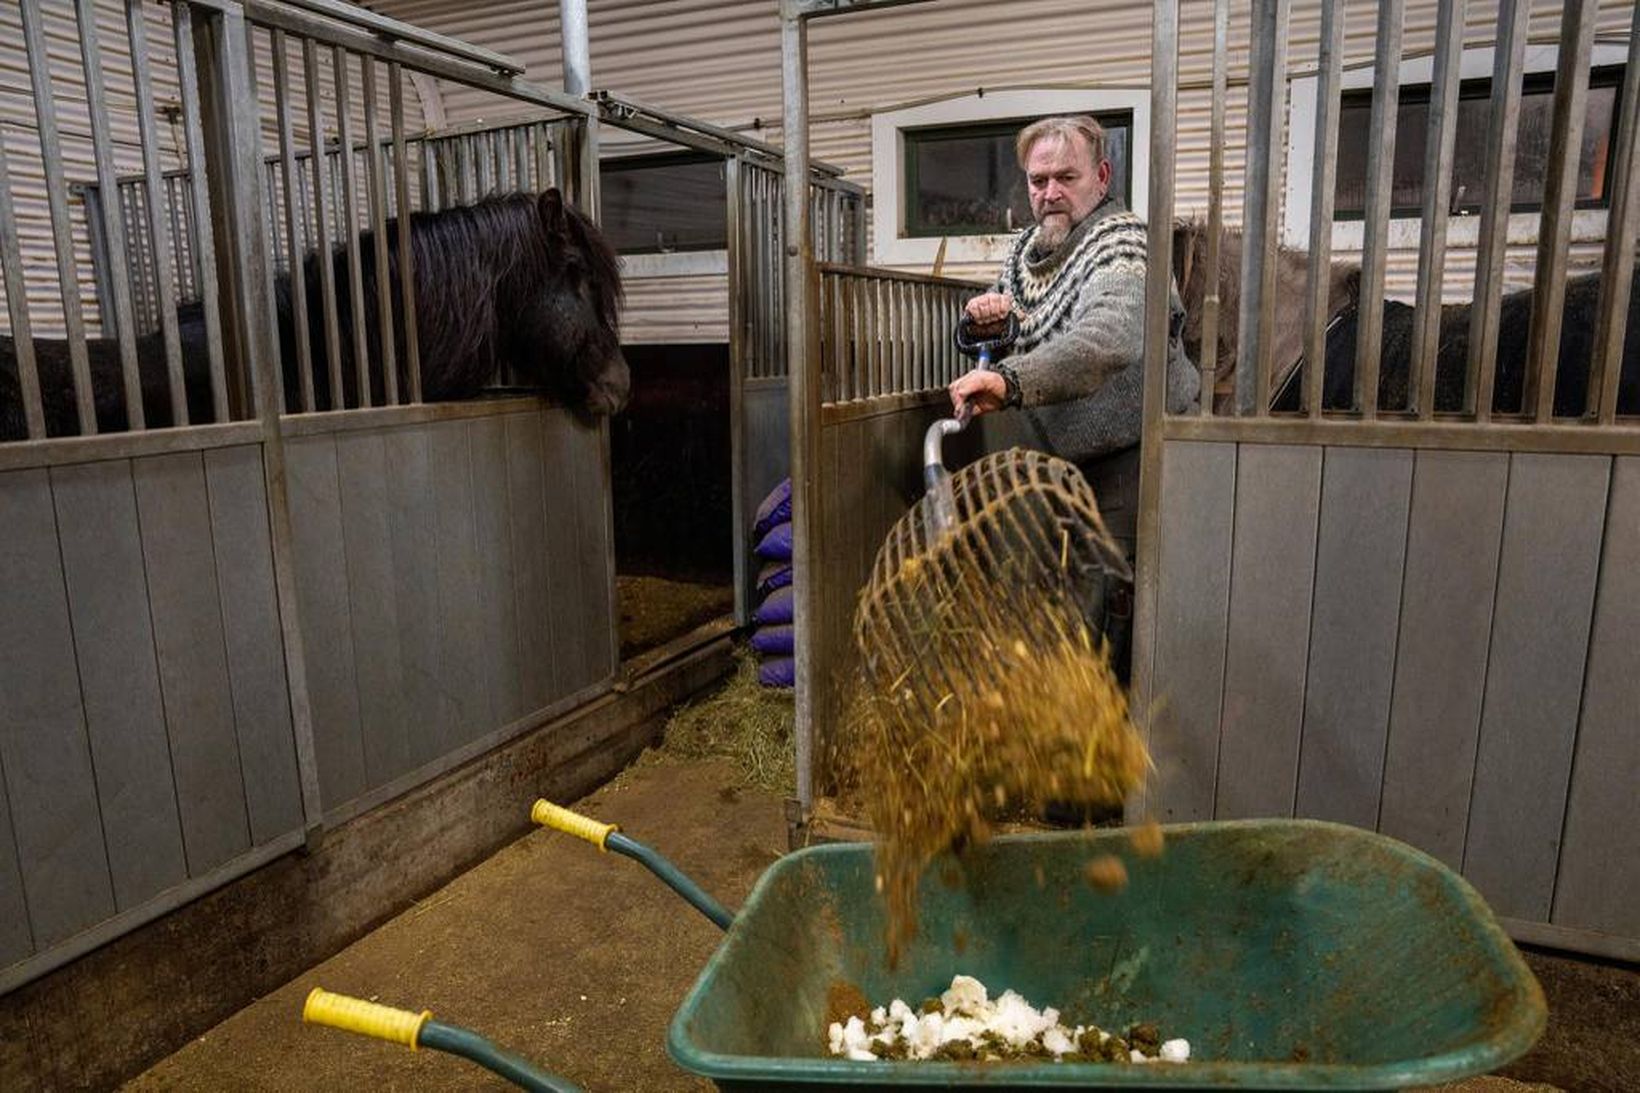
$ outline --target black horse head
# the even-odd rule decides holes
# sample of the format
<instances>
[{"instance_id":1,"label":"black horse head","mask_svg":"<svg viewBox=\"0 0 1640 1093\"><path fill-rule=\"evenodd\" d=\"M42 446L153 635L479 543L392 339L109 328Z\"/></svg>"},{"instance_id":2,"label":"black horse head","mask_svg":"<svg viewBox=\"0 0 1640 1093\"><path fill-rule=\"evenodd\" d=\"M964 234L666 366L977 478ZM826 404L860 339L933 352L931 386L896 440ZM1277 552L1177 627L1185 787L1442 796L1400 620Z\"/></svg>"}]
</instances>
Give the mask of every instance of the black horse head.
<instances>
[{"instance_id":1,"label":"black horse head","mask_svg":"<svg viewBox=\"0 0 1640 1093\"><path fill-rule=\"evenodd\" d=\"M517 312L498 314L502 356L511 360L518 372L562 403L596 414L614 414L624 407L629 394L630 374L619 345L619 313L622 297L618 258L596 227L577 210L563 201L556 189L548 189L535 200L533 210L541 230L544 247L519 268L520 288Z\"/></svg>"},{"instance_id":2,"label":"black horse head","mask_svg":"<svg viewBox=\"0 0 1640 1093\"><path fill-rule=\"evenodd\" d=\"M517 193L487 198L473 205L411 215L418 348L425 401L473 398L499 376L544 391L562 405L592 415L617 413L625 404L631 379L619 345L619 315L622 297L618 258L595 226L551 188L539 195ZM333 407L318 255L309 255L304 272L316 408ZM348 255L340 248L332 256L338 318L340 368L346 405L358 405ZM365 231L360 238L361 280L373 402L381 404L383 391L373 234ZM301 409L288 277L280 277L277 294L288 410ZM398 368L405 367L404 336L397 289L400 264L396 224L388 223L388 250Z\"/></svg>"}]
</instances>

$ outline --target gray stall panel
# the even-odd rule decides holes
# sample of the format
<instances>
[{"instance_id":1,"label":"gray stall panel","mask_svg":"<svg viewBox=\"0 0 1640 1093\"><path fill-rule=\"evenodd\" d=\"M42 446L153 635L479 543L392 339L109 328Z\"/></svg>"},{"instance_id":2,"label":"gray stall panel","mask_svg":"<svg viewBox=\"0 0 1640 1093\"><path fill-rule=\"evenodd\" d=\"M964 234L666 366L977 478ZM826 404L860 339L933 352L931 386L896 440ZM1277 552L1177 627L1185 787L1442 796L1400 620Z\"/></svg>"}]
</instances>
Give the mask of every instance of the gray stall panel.
<instances>
[{"instance_id":1,"label":"gray stall panel","mask_svg":"<svg viewBox=\"0 0 1640 1093\"><path fill-rule=\"evenodd\" d=\"M160 683L131 466L124 460L60 467L51 473L68 599L80 666L80 680L116 904L123 911L188 878Z\"/></svg>"},{"instance_id":2,"label":"gray stall panel","mask_svg":"<svg viewBox=\"0 0 1640 1093\"><path fill-rule=\"evenodd\" d=\"M426 708L410 703L400 643L406 632L400 621L388 492L383 485L390 480L385 442L378 432L341 433L335 438L340 495L346 499L341 514L350 607L350 638L354 652L365 777L368 784L381 784L409 772L413 767L410 739L413 722L421 717Z\"/></svg>"},{"instance_id":3,"label":"gray stall panel","mask_svg":"<svg viewBox=\"0 0 1640 1093\"><path fill-rule=\"evenodd\" d=\"M251 840L228 669L203 460L198 452L138 458L133 465L158 663L165 703L189 875L201 876L251 847Z\"/></svg>"},{"instance_id":4,"label":"gray stall panel","mask_svg":"<svg viewBox=\"0 0 1640 1093\"><path fill-rule=\"evenodd\" d=\"M437 564L434 579L438 594L438 689L446 711L443 718L446 735L439 754L446 754L495 728L481 658L486 655L480 616L479 571L483 563L477 548L473 469L464 420L435 423L429 428L434 523L428 530L434 541Z\"/></svg>"},{"instance_id":5,"label":"gray stall panel","mask_svg":"<svg viewBox=\"0 0 1640 1093\"><path fill-rule=\"evenodd\" d=\"M414 769L435 760L446 748L450 707L440 694L439 603L437 581L436 517L429 439L425 427L411 426L382 431L387 470L385 482L395 602L397 611L400 666L404 680L404 699L410 713L405 729L408 767Z\"/></svg>"},{"instance_id":6,"label":"gray stall panel","mask_svg":"<svg viewBox=\"0 0 1640 1093\"><path fill-rule=\"evenodd\" d=\"M0 629L0 767L4 773L17 855L34 943L44 949L113 914L114 899L77 676L74 647L49 480L44 469L0 474L0 545L0 616L8 623Z\"/></svg>"},{"instance_id":7,"label":"gray stall panel","mask_svg":"<svg viewBox=\"0 0 1640 1093\"><path fill-rule=\"evenodd\" d=\"M1315 556L1322 455L1321 449L1281 445L1242 445L1237 461L1235 522L1218 783L1214 816L1222 819L1291 815L1296 783Z\"/></svg>"},{"instance_id":8,"label":"gray stall panel","mask_svg":"<svg viewBox=\"0 0 1640 1093\"><path fill-rule=\"evenodd\" d=\"M258 446L243 446L205 452L205 461L217 571L237 733L252 840L257 846L301 826L303 814L274 577L263 464Z\"/></svg>"},{"instance_id":9,"label":"gray stall panel","mask_svg":"<svg viewBox=\"0 0 1640 1093\"><path fill-rule=\"evenodd\" d=\"M302 439L286 447L298 601L322 803L326 810L334 809L363 791L366 781L363 745L360 729L335 439L322 436Z\"/></svg>"},{"instance_id":10,"label":"gray stall panel","mask_svg":"<svg viewBox=\"0 0 1640 1093\"><path fill-rule=\"evenodd\" d=\"M553 636L565 630L561 605L569 591L554 583L548 562L548 524L542 420L539 413L509 415L505 420L508 463L507 479L511 517L512 555L515 577L515 613L518 627L522 698L525 709L538 710L567 689L564 684L570 674L567 666L559 663L566 651L559 650ZM554 513L554 521L561 532L561 522Z\"/></svg>"},{"instance_id":11,"label":"gray stall panel","mask_svg":"<svg viewBox=\"0 0 1640 1093\"><path fill-rule=\"evenodd\" d=\"M1325 451L1303 731L1296 814L1371 828L1377 823L1393 678L1414 455L1410 450L1334 448Z\"/></svg>"},{"instance_id":12,"label":"gray stall panel","mask_svg":"<svg viewBox=\"0 0 1640 1093\"><path fill-rule=\"evenodd\" d=\"M1509 462L1506 454L1419 451L1415 468L1392 703L1379 829L1415 845L1455 867L1461 863L1484 684Z\"/></svg>"},{"instance_id":13,"label":"gray stall panel","mask_svg":"<svg viewBox=\"0 0 1640 1093\"><path fill-rule=\"evenodd\" d=\"M474 471L474 504L478 555L484 560L478 573L485 654L483 658L486 685L494 703L494 718L497 724L509 724L529 712L522 699L520 654L514 592L515 577L508 497L508 466L505 418L487 418L470 421L469 434Z\"/></svg>"},{"instance_id":14,"label":"gray stall panel","mask_svg":"<svg viewBox=\"0 0 1640 1093\"><path fill-rule=\"evenodd\" d=\"M1555 924L1640 938L1640 456L1615 459L1587 673L1553 913Z\"/></svg>"},{"instance_id":15,"label":"gray stall panel","mask_svg":"<svg viewBox=\"0 0 1640 1093\"><path fill-rule=\"evenodd\" d=\"M1512 460L1487 679L1463 871L1500 914L1542 923L1549 918L1590 629L1611 464L1606 456L1515 454Z\"/></svg>"},{"instance_id":16,"label":"gray stall panel","mask_svg":"<svg viewBox=\"0 0 1640 1093\"><path fill-rule=\"evenodd\" d=\"M1180 442L1164 448L1161 489L1159 591L1155 631L1151 747L1158 771L1153 814L1172 822L1212 819L1218 762L1219 717L1223 692L1238 448L1234 444Z\"/></svg>"},{"instance_id":17,"label":"gray stall panel","mask_svg":"<svg viewBox=\"0 0 1640 1093\"><path fill-rule=\"evenodd\" d=\"M584 586L591 575L583 561L585 552L595 549L582 502L576 495L581 474L575 451L576 440L568 414L547 411L541 415L543 438L546 539L535 547L546 552L546 577L551 587L553 618L551 640L558 667L563 671L559 681L564 693L575 691L593 682L597 666L594 651L587 647L588 625L592 622L589 590Z\"/></svg>"}]
</instances>

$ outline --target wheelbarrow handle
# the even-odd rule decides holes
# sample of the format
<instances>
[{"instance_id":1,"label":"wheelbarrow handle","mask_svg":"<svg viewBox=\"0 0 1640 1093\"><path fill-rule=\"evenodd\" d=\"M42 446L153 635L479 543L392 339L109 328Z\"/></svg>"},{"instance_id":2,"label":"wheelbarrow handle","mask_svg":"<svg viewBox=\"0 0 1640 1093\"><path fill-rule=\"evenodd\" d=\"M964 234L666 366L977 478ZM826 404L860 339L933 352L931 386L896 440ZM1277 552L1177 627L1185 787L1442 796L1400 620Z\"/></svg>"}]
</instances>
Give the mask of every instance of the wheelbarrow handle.
<instances>
[{"instance_id":1,"label":"wheelbarrow handle","mask_svg":"<svg viewBox=\"0 0 1640 1093\"><path fill-rule=\"evenodd\" d=\"M575 836L595 845L602 851L608 852L607 842L610 835L619 831L619 825L600 822L543 799L538 799L531 808L531 818L534 823Z\"/></svg>"},{"instance_id":2,"label":"wheelbarrow handle","mask_svg":"<svg viewBox=\"0 0 1640 1093\"><path fill-rule=\"evenodd\" d=\"M650 847L619 833L618 825L603 823L539 798L531 808L531 818L536 824L576 836L606 851L613 851L638 861L720 928L727 931L735 916L669 860Z\"/></svg>"},{"instance_id":3,"label":"wheelbarrow handle","mask_svg":"<svg viewBox=\"0 0 1640 1093\"><path fill-rule=\"evenodd\" d=\"M302 1014L303 1022L328 1026L365 1036L405 1045L416 1051L422 1027L432 1018L431 1011L425 1010L419 1013L387 1006L346 995L330 992L316 987L307 995Z\"/></svg>"},{"instance_id":4,"label":"wheelbarrow handle","mask_svg":"<svg viewBox=\"0 0 1640 1093\"><path fill-rule=\"evenodd\" d=\"M307 995L302 1016L304 1023L317 1024L409 1046L413 1051L422 1046L466 1058L498 1074L531 1093L582 1093L580 1087L540 1070L527 1061L501 1050L494 1043L469 1030L435 1021L430 1011L412 1012L317 988Z\"/></svg>"}]
</instances>

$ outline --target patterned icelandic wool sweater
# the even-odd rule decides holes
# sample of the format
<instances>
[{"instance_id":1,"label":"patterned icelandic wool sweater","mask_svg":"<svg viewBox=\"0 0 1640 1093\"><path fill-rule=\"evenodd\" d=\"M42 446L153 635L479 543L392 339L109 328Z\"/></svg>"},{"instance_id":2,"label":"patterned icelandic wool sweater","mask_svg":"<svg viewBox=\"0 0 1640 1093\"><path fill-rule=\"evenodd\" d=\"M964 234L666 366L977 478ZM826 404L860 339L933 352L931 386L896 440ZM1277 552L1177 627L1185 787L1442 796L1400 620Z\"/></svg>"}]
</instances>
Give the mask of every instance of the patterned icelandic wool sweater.
<instances>
[{"instance_id":1,"label":"patterned icelandic wool sweater","mask_svg":"<svg viewBox=\"0 0 1640 1093\"><path fill-rule=\"evenodd\" d=\"M1049 450L1076 463L1130 447L1139 442L1141 426L1147 226L1109 197L1070 232L1060 246L1044 254L1037 253L1035 226L1022 233L1004 264L996 286L1026 312L1018 338L1004 364L1017 380L1021 401ZM1182 342L1183 306L1174 287L1166 390L1169 411L1183 412L1195 406L1200 386L1200 374L1185 354Z\"/></svg>"}]
</instances>

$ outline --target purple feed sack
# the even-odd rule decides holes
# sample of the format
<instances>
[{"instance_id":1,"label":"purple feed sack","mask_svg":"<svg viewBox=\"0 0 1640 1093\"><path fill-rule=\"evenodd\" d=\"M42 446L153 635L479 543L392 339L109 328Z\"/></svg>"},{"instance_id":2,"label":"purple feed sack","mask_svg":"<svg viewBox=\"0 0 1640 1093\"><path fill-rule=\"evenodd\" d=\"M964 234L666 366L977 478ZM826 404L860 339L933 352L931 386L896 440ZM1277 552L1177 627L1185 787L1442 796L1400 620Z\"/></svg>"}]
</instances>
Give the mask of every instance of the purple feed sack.
<instances>
[{"instance_id":1,"label":"purple feed sack","mask_svg":"<svg viewBox=\"0 0 1640 1093\"><path fill-rule=\"evenodd\" d=\"M793 627L790 624L760 627L754 631L750 640L751 647L760 654L778 656L792 656L794 652L794 636Z\"/></svg>"},{"instance_id":2,"label":"purple feed sack","mask_svg":"<svg viewBox=\"0 0 1640 1093\"><path fill-rule=\"evenodd\" d=\"M762 566L758 574L756 591L759 598L767 597L776 590L791 587L793 567L789 562L769 562Z\"/></svg>"},{"instance_id":3,"label":"purple feed sack","mask_svg":"<svg viewBox=\"0 0 1640 1093\"><path fill-rule=\"evenodd\" d=\"M792 556L792 526L789 522L775 526L764 535L755 548L755 553L766 560L790 561Z\"/></svg>"},{"instance_id":4,"label":"purple feed sack","mask_svg":"<svg viewBox=\"0 0 1640 1093\"><path fill-rule=\"evenodd\" d=\"M794 619L794 604L793 589L788 586L776 590L764 598L753 613L753 622L761 626L792 623Z\"/></svg>"},{"instance_id":5,"label":"purple feed sack","mask_svg":"<svg viewBox=\"0 0 1640 1093\"><path fill-rule=\"evenodd\" d=\"M762 685L772 687L793 687L795 683L795 661L790 656L763 661L759 668L759 681Z\"/></svg>"},{"instance_id":6,"label":"purple feed sack","mask_svg":"<svg viewBox=\"0 0 1640 1093\"><path fill-rule=\"evenodd\" d=\"M791 485L789 477L774 488L761 503L756 511L752 533L753 539L760 539L778 525L790 522L792 509L791 500Z\"/></svg>"}]
</instances>

